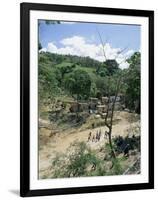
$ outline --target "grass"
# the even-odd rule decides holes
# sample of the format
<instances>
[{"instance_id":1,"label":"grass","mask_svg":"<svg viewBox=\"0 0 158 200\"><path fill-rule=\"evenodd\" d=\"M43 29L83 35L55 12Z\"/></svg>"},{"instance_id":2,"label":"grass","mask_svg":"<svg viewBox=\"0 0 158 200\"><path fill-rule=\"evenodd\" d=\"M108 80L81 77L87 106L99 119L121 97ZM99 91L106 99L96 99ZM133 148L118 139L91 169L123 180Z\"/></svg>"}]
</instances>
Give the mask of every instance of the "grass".
<instances>
[{"instance_id":1,"label":"grass","mask_svg":"<svg viewBox=\"0 0 158 200\"><path fill-rule=\"evenodd\" d=\"M72 177L91 176L98 176L105 175L106 172L102 165L102 161L98 158L97 157L93 151L87 147L86 143L82 142L74 142L67 151L67 154L62 154L64 155L57 154L56 158L54 159L52 163L52 167L55 169L52 175L50 176L53 178L68 177Z\"/></svg>"},{"instance_id":2,"label":"grass","mask_svg":"<svg viewBox=\"0 0 158 200\"><path fill-rule=\"evenodd\" d=\"M75 142L70 145L70 146L65 153L61 154L57 153L56 156L52 161L52 169L50 176L52 178L76 177L95 176L101 176L118 175L122 175L127 168L127 158L121 155L115 159L110 157L106 160L99 157L99 152L94 151L89 148L86 144L85 142ZM105 147L104 151L108 154L110 154L109 144L106 144ZM42 178L46 178L45 176Z\"/></svg>"}]
</instances>

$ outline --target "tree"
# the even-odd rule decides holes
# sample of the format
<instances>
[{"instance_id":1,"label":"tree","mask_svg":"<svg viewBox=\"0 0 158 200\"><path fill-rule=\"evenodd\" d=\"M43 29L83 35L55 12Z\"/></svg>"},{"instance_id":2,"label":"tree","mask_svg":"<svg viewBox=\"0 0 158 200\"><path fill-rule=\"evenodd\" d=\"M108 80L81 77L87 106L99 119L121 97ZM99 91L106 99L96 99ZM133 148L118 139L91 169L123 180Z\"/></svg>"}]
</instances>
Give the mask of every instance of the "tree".
<instances>
[{"instance_id":1,"label":"tree","mask_svg":"<svg viewBox=\"0 0 158 200\"><path fill-rule=\"evenodd\" d=\"M117 60L111 59L112 60L108 59L106 61L101 64L101 65L97 67L96 73L102 77L108 76L112 76L118 72L119 70L119 64L115 61Z\"/></svg>"},{"instance_id":2,"label":"tree","mask_svg":"<svg viewBox=\"0 0 158 200\"><path fill-rule=\"evenodd\" d=\"M98 91L97 90L96 84L93 82L91 84L90 96L92 97L96 97Z\"/></svg>"},{"instance_id":3,"label":"tree","mask_svg":"<svg viewBox=\"0 0 158 200\"><path fill-rule=\"evenodd\" d=\"M119 92L122 79L122 76L118 72L119 75L115 84L114 97L111 108L110 107L110 95L112 91L111 90L110 85L112 74L113 76L115 72L118 71L119 67L119 65L116 60L111 60L107 59L106 55L105 46L105 45L102 39L101 35L98 30L98 33L102 47L103 53L105 60L105 62L104 63L108 73L107 75L109 76L108 79L108 91L107 89L108 99L107 112L105 118L105 125L108 129L107 135L108 134L109 143L111 150L111 154L114 159L113 164L114 166L116 155L115 157L115 153L112 142L112 134L113 120L115 105L117 97ZM111 114L110 112L111 109Z\"/></svg>"},{"instance_id":4,"label":"tree","mask_svg":"<svg viewBox=\"0 0 158 200\"><path fill-rule=\"evenodd\" d=\"M138 113L140 113L140 61L141 57L140 52L135 52L127 61L130 65L129 64L129 69L127 70L127 74L125 79L126 87L126 94L125 99L126 105L129 109L133 110Z\"/></svg>"},{"instance_id":5,"label":"tree","mask_svg":"<svg viewBox=\"0 0 158 200\"><path fill-rule=\"evenodd\" d=\"M105 67L107 71L107 75L110 76L111 76L119 70L119 66L117 62L115 61L117 60L111 59L113 60L108 59L104 62L105 66Z\"/></svg>"},{"instance_id":6,"label":"tree","mask_svg":"<svg viewBox=\"0 0 158 200\"><path fill-rule=\"evenodd\" d=\"M63 79L64 77L64 75L73 71L73 69L77 66L74 64L72 65L64 65L59 68L61 72L62 76Z\"/></svg>"},{"instance_id":7,"label":"tree","mask_svg":"<svg viewBox=\"0 0 158 200\"><path fill-rule=\"evenodd\" d=\"M106 67L105 68L105 63L100 64L97 68L96 73L102 77L105 77L108 73L108 71Z\"/></svg>"},{"instance_id":8,"label":"tree","mask_svg":"<svg viewBox=\"0 0 158 200\"><path fill-rule=\"evenodd\" d=\"M42 46L40 42L38 42L38 50L41 50L42 48Z\"/></svg>"},{"instance_id":9,"label":"tree","mask_svg":"<svg viewBox=\"0 0 158 200\"><path fill-rule=\"evenodd\" d=\"M107 96L108 94L107 95L108 83L108 78L106 77L100 77L98 76L95 81L98 92L101 94L100 97L103 96Z\"/></svg>"},{"instance_id":10,"label":"tree","mask_svg":"<svg viewBox=\"0 0 158 200\"><path fill-rule=\"evenodd\" d=\"M117 82L116 81L116 86L114 98L112 104L111 111L111 115L110 112L110 91L109 89L108 102L107 113L105 117L105 125L107 126L108 130L107 134L108 134L110 149L111 147L111 153L113 158L117 157L115 155L115 154L112 142L112 135L113 119L114 113L116 100L120 89L122 77L120 76L119 75ZM107 119L110 118L109 120ZM110 81L110 78L109 79Z\"/></svg>"},{"instance_id":11,"label":"tree","mask_svg":"<svg viewBox=\"0 0 158 200\"><path fill-rule=\"evenodd\" d=\"M89 74L85 71L81 69L77 69L72 72L66 75L68 76L65 76L65 86L69 91L72 95L76 95L77 96L76 99L79 100L81 98L87 99L88 98L90 94L91 84L91 80Z\"/></svg>"},{"instance_id":12,"label":"tree","mask_svg":"<svg viewBox=\"0 0 158 200\"><path fill-rule=\"evenodd\" d=\"M38 70L39 82L38 80L39 86L39 93L41 102L41 104L43 100L46 99L48 100L49 97L53 97L57 95L59 93L58 80L56 79L56 75L53 70L52 70L43 64L39 63L38 67L39 71Z\"/></svg>"}]
</instances>

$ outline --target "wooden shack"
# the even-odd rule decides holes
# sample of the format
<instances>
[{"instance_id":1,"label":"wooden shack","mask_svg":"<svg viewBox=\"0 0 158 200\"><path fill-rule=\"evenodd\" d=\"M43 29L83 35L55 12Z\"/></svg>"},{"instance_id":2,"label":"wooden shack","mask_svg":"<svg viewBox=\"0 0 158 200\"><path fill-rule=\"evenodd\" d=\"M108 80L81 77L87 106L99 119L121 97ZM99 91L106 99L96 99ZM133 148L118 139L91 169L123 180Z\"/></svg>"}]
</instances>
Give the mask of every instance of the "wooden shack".
<instances>
[{"instance_id":1,"label":"wooden shack","mask_svg":"<svg viewBox=\"0 0 158 200\"><path fill-rule=\"evenodd\" d=\"M69 112L79 112L79 106L78 102L74 101L70 102L69 101L70 106L69 110L71 111Z\"/></svg>"},{"instance_id":2,"label":"wooden shack","mask_svg":"<svg viewBox=\"0 0 158 200\"><path fill-rule=\"evenodd\" d=\"M101 103L104 104L104 105L108 103L108 97L102 97L101 99Z\"/></svg>"},{"instance_id":3,"label":"wooden shack","mask_svg":"<svg viewBox=\"0 0 158 200\"><path fill-rule=\"evenodd\" d=\"M69 108L70 112L89 112L89 104L88 103L74 102L76 101L70 103L70 110Z\"/></svg>"},{"instance_id":4,"label":"wooden shack","mask_svg":"<svg viewBox=\"0 0 158 200\"><path fill-rule=\"evenodd\" d=\"M87 103L79 103L79 111L82 112L88 112L89 110L89 104Z\"/></svg>"},{"instance_id":5,"label":"wooden shack","mask_svg":"<svg viewBox=\"0 0 158 200\"><path fill-rule=\"evenodd\" d=\"M90 101L90 102L95 103L99 102L98 101L98 98L92 98L91 96Z\"/></svg>"},{"instance_id":6,"label":"wooden shack","mask_svg":"<svg viewBox=\"0 0 158 200\"><path fill-rule=\"evenodd\" d=\"M101 114L106 112L106 106L104 105L98 105L97 107L97 111L100 115Z\"/></svg>"},{"instance_id":7,"label":"wooden shack","mask_svg":"<svg viewBox=\"0 0 158 200\"><path fill-rule=\"evenodd\" d=\"M96 110L97 108L98 102L98 98L90 98L89 107L91 110Z\"/></svg>"}]
</instances>

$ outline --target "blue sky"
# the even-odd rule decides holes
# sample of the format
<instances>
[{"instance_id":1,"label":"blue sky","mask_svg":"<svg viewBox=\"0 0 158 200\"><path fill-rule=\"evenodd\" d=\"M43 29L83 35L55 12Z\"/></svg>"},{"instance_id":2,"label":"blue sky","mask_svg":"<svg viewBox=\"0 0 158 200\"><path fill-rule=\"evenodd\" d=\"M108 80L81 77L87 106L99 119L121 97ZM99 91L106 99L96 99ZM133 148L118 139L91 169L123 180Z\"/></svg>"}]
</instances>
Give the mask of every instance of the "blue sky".
<instances>
[{"instance_id":1,"label":"blue sky","mask_svg":"<svg viewBox=\"0 0 158 200\"><path fill-rule=\"evenodd\" d=\"M89 56L97 60L103 61L103 51L100 39L98 34L98 30L101 35L102 39L105 44L105 52L107 52L107 59L113 59L122 49L127 48L123 53L119 54L118 62L124 58L128 56L134 52L140 50L140 31L141 27L136 25L128 25L110 24L88 23L67 23L63 22L60 24L51 24L47 25L41 21L39 28L39 39L43 47L43 51L49 51L53 53L65 54L69 54L83 56Z\"/></svg>"}]
</instances>

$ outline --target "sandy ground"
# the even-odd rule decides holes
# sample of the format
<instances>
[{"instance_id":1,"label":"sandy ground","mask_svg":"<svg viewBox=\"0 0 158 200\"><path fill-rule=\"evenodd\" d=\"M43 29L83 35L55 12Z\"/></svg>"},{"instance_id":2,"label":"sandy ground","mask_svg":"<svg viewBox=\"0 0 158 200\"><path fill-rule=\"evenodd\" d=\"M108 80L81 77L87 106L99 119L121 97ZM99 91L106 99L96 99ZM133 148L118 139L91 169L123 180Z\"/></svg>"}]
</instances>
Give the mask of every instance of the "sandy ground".
<instances>
[{"instance_id":1,"label":"sandy ground","mask_svg":"<svg viewBox=\"0 0 158 200\"><path fill-rule=\"evenodd\" d=\"M98 149L102 147L105 143L107 139L104 136L105 130L107 130L106 126L98 127L93 129L83 130L77 129L67 130L61 133L55 134L56 135L51 135L51 131L50 130L45 128L46 125L49 125L49 122L45 120L40 119L40 123L45 125L43 126L45 127L41 128L40 129L40 137L42 134L42 143L40 143L39 154L39 178L40 178L49 170L51 166L52 160L55 156L57 152L61 153L66 151L66 150L70 145L72 143L76 141L83 141L87 143L92 149ZM118 112L115 114L115 118L119 119L118 123L114 125L113 126L112 137L118 136L119 135L126 136L129 132L129 130L131 130L139 125L139 121L137 121L131 122L131 118L134 114L129 113L125 112ZM101 137L99 142L96 142L88 141L88 136L91 131L92 135L92 136L96 134L96 132L101 130Z\"/></svg>"}]
</instances>

